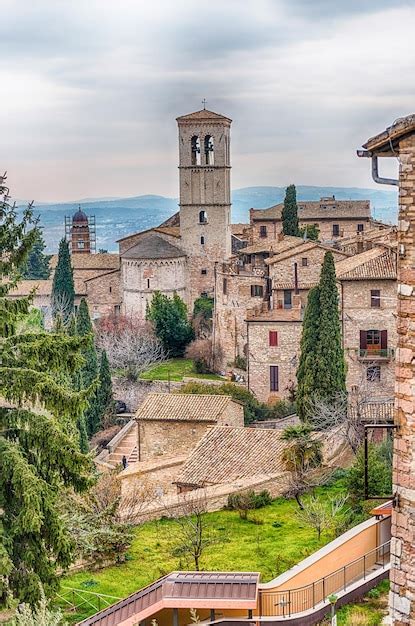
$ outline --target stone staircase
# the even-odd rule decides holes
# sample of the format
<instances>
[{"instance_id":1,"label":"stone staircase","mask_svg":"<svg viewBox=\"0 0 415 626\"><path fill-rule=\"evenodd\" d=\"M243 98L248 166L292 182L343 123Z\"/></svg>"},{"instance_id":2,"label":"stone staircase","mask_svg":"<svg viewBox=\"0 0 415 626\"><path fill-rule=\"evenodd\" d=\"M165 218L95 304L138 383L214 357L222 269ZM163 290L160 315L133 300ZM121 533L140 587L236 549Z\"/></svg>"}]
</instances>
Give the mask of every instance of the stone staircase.
<instances>
[{"instance_id":1,"label":"stone staircase","mask_svg":"<svg viewBox=\"0 0 415 626\"><path fill-rule=\"evenodd\" d=\"M137 438L138 434L136 420L130 420L118 434L107 444L106 449L101 452L96 459L99 463L103 463L108 469L111 467L115 467L121 464L123 456L125 455L129 465L138 462L138 453Z\"/></svg>"}]
</instances>

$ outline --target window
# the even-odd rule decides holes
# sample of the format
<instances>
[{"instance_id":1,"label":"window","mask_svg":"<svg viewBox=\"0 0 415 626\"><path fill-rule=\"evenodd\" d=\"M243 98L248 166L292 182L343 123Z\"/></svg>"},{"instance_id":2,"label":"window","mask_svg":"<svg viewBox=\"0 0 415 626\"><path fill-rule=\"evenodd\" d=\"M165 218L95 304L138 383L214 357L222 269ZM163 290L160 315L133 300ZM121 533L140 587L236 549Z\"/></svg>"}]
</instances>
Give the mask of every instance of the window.
<instances>
[{"instance_id":1,"label":"window","mask_svg":"<svg viewBox=\"0 0 415 626\"><path fill-rule=\"evenodd\" d=\"M251 297L262 297L263 295L263 286L261 285L251 285Z\"/></svg>"},{"instance_id":2,"label":"window","mask_svg":"<svg viewBox=\"0 0 415 626\"><path fill-rule=\"evenodd\" d=\"M201 165L200 145L200 141L198 137L197 136L193 136L191 140L191 164L194 165Z\"/></svg>"},{"instance_id":3,"label":"window","mask_svg":"<svg viewBox=\"0 0 415 626\"><path fill-rule=\"evenodd\" d=\"M333 224L332 227L332 234L334 237L338 237L340 234L340 229L338 224Z\"/></svg>"},{"instance_id":4,"label":"window","mask_svg":"<svg viewBox=\"0 0 415 626\"><path fill-rule=\"evenodd\" d=\"M301 264L303 267L307 267L308 265L308 258L304 257L301 260Z\"/></svg>"},{"instance_id":5,"label":"window","mask_svg":"<svg viewBox=\"0 0 415 626\"><path fill-rule=\"evenodd\" d=\"M228 282L227 278L223 278L223 294L226 295L227 295L228 283Z\"/></svg>"},{"instance_id":6,"label":"window","mask_svg":"<svg viewBox=\"0 0 415 626\"><path fill-rule=\"evenodd\" d=\"M207 275L207 269L203 268L202 270L201 268L201 275Z\"/></svg>"},{"instance_id":7,"label":"window","mask_svg":"<svg viewBox=\"0 0 415 626\"><path fill-rule=\"evenodd\" d=\"M292 307L292 291L290 290L284 290L284 309L291 309Z\"/></svg>"},{"instance_id":8,"label":"window","mask_svg":"<svg viewBox=\"0 0 415 626\"><path fill-rule=\"evenodd\" d=\"M278 366L270 366L270 391L278 391L279 387L278 372Z\"/></svg>"},{"instance_id":9,"label":"window","mask_svg":"<svg viewBox=\"0 0 415 626\"><path fill-rule=\"evenodd\" d=\"M201 235L200 240L201 245L204 245L205 243L205 238L206 237L202 236Z\"/></svg>"},{"instance_id":10,"label":"window","mask_svg":"<svg viewBox=\"0 0 415 626\"><path fill-rule=\"evenodd\" d=\"M272 347L277 347L278 345L278 332L276 331L269 331L269 346Z\"/></svg>"},{"instance_id":11,"label":"window","mask_svg":"<svg viewBox=\"0 0 415 626\"><path fill-rule=\"evenodd\" d=\"M112 286L109 286L109 293L112 293Z\"/></svg>"},{"instance_id":12,"label":"window","mask_svg":"<svg viewBox=\"0 0 415 626\"><path fill-rule=\"evenodd\" d=\"M85 244L83 240L79 240L78 239L77 244L78 249L83 249L85 248Z\"/></svg>"},{"instance_id":13,"label":"window","mask_svg":"<svg viewBox=\"0 0 415 626\"><path fill-rule=\"evenodd\" d=\"M388 346L388 337L387 330L382 330L373 329L369 330L360 330L360 350L367 352L370 356L370 354L377 355L381 354L381 351L387 350Z\"/></svg>"},{"instance_id":14,"label":"window","mask_svg":"<svg viewBox=\"0 0 415 626\"><path fill-rule=\"evenodd\" d=\"M213 165L214 163L214 149L213 138L209 135L208 134L205 138L204 143L205 157L205 161L206 165Z\"/></svg>"},{"instance_id":15,"label":"window","mask_svg":"<svg viewBox=\"0 0 415 626\"><path fill-rule=\"evenodd\" d=\"M150 289L150 279L147 279L147 289Z\"/></svg>"},{"instance_id":16,"label":"window","mask_svg":"<svg viewBox=\"0 0 415 626\"><path fill-rule=\"evenodd\" d=\"M367 381L372 382L380 382L381 378L381 367L378 365L371 365L367 367L366 371L366 375Z\"/></svg>"},{"instance_id":17,"label":"window","mask_svg":"<svg viewBox=\"0 0 415 626\"><path fill-rule=\"evenodd\" d=\"M357 225L357 232L359 233L364 231L364 224L360 223L358 224Z\"/></svg>"},{"instance_id":18,"label":"window","mask_svg":"<svg viewBox=\"0 0 415 626\"><path fill-rule=\"evenodd\" d=\"M266 238L267 236L267 226L265 225L261 225L260 228L260 237L262 238Z\"/></svg>"},{"instance_id":19,"label":"window","mask_svg":"<svg viewBox=\"0 0 415 626\"><path fill-rule=\"evenodd\" d=\"M199 213L199 223L202 224L206 224L208 220L207 217L207 213L205 210L201 210Z\"/></svg>"},{"instance_id":20,"label":"window","mask_svg":"<svg viewBox=\"0 0 415 626\"><path fill-rule=\"evenodd\" d=\"M374 290L371 290L370 295L371 293L371 307L374 308L380 308L380 290L376 290L378 289Z\"/></svg>"},{"instance_id":21,"label":"window","mask_svg":"<svg viewBox=\"0 0 415 626\"><path fill-rule=\"evenodd\" d=\"M114 308L114 312L115 316L121 315L120 314L121 309L120 305L115 305Z\"/></svg>"}]
</instances>

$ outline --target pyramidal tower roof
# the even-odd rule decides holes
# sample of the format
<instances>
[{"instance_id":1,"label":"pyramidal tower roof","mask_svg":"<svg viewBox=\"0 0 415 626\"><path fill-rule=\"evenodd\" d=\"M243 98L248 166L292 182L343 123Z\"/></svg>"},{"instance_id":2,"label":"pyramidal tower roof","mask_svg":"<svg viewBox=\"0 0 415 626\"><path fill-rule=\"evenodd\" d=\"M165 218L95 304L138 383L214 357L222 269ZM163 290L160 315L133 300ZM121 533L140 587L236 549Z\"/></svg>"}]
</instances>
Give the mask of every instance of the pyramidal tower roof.
<instances>
[{"instance_id":1,"label":"pyramidal tower roof","mask_svg":"<svg viewBox=\"0 0 415 626\"><path fill-rule=\"evenodd\" d=\"M217 122L219 121L231 123L233 121L227 117L207 109L201 109L201 110L185 115L176 118L177 122L185 122L187 121L192 122L200 120L201 121L206 121Z\"/></svg>"}]
</instances>

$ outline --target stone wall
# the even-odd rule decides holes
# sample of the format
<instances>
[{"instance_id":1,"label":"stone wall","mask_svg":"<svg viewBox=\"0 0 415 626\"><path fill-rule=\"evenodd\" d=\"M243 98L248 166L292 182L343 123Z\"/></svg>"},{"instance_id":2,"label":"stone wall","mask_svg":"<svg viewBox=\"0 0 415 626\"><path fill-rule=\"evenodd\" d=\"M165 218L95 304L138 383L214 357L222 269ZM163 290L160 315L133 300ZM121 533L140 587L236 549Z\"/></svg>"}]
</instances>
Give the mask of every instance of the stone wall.
<instances>
[{"instance_id":1,"label":"stone wall","mask_svg":"<svg viewBox=\"0 0 415 626\"><path fill-rule=\"evenodd\" d=\"M119 313L122 299L120 280L120 271L116 270L89 280L85 282L87 293L87 300L92 320L100 317Z\"/></svg>"},{"instance_id":2,"label":"stone wall","mask_svg":"<svg viewBox=\"0 0 415 626\"><path fill-rule=\"evenodd\" d=\"M368 229L370 226L369 218L355 219L341 219L333 217L333 219L321 219L299 220L300 229L307 225L311 226L315 223L319 229L319 239L322 241L332 241L344 237L348 237L356 234L358 224L363 224L363 229ZM282 221L279 219L256 220L252 222L251 243L264 242L265 237L261 237L261 226L266 226L267 230L267 240L271 241L277 239L278 235L282 230ZM333 224L339 224L339 237L333 237Z\"/></svg>"},{"instance_id":3,"label":"stone wall","mask_svg":"<svg viewBox=\"0 0 415 626\"><path fill-rule=\"evenodd\" d=\"M270 277L274 286L275 284L288 283L294 286L294 264L297 263L297 274L299 284L318 284L320 277L321 269L327 249L326 247L317 246L309 249L309 244L305 244L302 252L302 245L295 249L296 253L289 256L269 265ZM347 255L334 249L331 249L335 263L347 257Z\"/></svg>"},{"instance_id":4,"label":"stone wall","mask_svg":"<svg viewBox=\"0 0 415 626\"><path fill-rule=\"evenodd\" d=\"M138 436L139 448L139 461L145 461L166 455L168 456L189 454L194 447L207 431L214 423L191 421L182 422L170 420L143 420L138 422L139 432Z\"/></svg>"},{"instance_id":5,"label":"stone wall","mask_svg":"<svg viewBox=\"0 0 415 626\"><path fill-rule=\"evenodd\" d=\"M160 292L171 297L175 292L187 303L187 296L186 286L187 272L186 257L179 257L170 259L155 259L151 260L141 259L121 259L121 279L123 295L123 313L127 315L134 315L145 320L147 303L149 305L156 290Z\"/></svg>"},{"instance_id":6,"label":"stone wall","mask_svg":"<svg viewBox=\"0 0 415 626\"><path fill-rule=\"evenodd\" d=\"M397 502L392 514L392 541L390 610L394 626L398 626L415 623L415 454L415 421L414 404L415 390L414 386L415 376L415 193L415 135L412 134L399 143L400 173L399 200L400 204L398 242L400 253L398 265L398 320L397 324L398 340L395 399L395 422L398 426L394 441L393 487L397 496Z\"/></svg>"}]
</instances>

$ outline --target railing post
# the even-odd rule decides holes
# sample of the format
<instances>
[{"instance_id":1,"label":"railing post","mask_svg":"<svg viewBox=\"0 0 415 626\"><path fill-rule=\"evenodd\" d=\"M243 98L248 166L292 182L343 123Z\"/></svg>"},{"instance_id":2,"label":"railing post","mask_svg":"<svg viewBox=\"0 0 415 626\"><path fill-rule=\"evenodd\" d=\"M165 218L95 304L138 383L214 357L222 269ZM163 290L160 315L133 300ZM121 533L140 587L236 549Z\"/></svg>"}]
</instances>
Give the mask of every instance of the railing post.
<instances>
[{"instance_id":1,"label":"railing post","mask_svg":"<svg viewBox=\"0 0 415 626\"><path fill-rule=\"evenodd\" d=\"M313 610L315 607L315 584L313 581L312 586L312 594L313 606Z\"/></svg>"},{"instance_id":2,"label":"railing post","mask_svg":"<svg viewBox=\"0 0 415 626\"><path fill-rule=\"evenodd\" d=\"M344 585L344 591L346 591L346 566L344 566L343 569Z\"/></svg>"},{"instance_id":3,"label":"railing post","mask_svg":"<svg viewBox=\"0 0 415 626\"><path fill-rule=\"evenodd\" d=\"M288 593L288 600L289 612L289 616L291 616L291 590L289 590Z\"/></svg>"},{"instance_id":4,"label":"railing post","mask_svg":"<svg viewBox=\"0 0 415 626\"><path fill-rule=\"evenodd\" d=\"M324 576L322 580L323 586L323 601L324 601L326 596L325 589L325 578Z\"/></svg>"},{"instance_id":5,"label":"railing post","mask_svg":"<svg viewBox=\"0 0 415 626\"><path fill-rule=\"evenodd\" d=\"M363 578L365 581L366 575L366 555L364 555L363 558Z\"/></svg>"}]
</instances>

